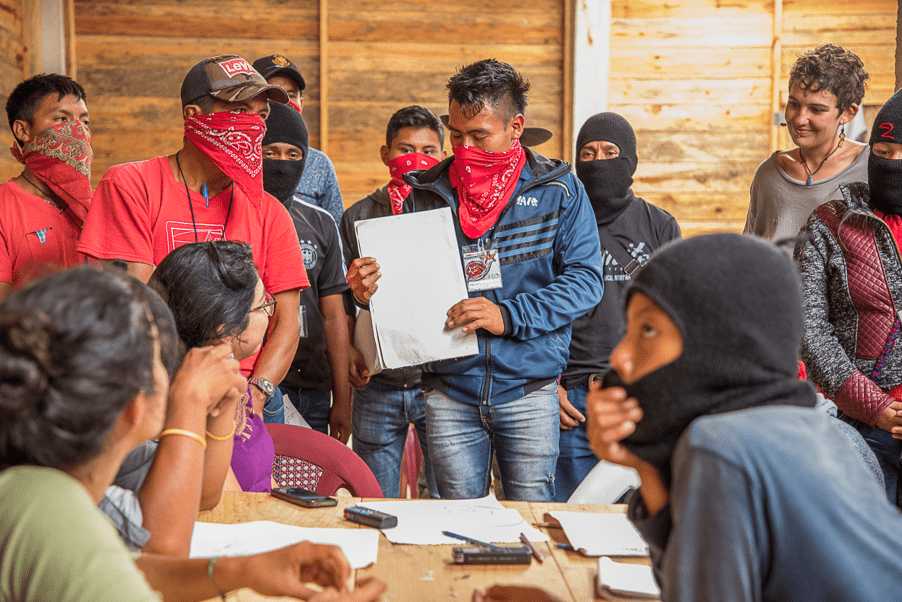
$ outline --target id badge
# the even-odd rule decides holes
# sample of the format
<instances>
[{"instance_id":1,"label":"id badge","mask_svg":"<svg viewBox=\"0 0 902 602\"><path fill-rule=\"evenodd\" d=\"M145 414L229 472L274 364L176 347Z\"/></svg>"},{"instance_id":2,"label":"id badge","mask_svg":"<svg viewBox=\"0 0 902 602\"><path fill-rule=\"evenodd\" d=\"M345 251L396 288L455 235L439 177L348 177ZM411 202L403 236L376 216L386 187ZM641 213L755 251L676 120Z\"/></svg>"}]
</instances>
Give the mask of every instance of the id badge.
<instances>
[{"instance_id":1,"label":"id badge","mask_svg":"<svg viewBox=\"0 0 902 602\"><path fill-rule=\"evenodd\" d=\"M502 287L502 280L498 258L498 249L479 245L462 246L464 269L468 292L483 291Z\"/></svg>"}]
</instances>

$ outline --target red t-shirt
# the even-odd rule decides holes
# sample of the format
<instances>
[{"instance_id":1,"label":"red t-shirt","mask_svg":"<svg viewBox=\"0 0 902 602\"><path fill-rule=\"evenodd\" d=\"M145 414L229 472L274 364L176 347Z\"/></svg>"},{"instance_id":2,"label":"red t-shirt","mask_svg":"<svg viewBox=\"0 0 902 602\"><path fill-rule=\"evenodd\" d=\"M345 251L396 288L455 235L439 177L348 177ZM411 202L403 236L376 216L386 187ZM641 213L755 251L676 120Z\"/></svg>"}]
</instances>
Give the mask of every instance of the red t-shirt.
<instances>
[{"instance_id":1,"label":"red t-shirt","mask_svg":"<svg viewBox=\"0 0 902 602\"><path fill-rule=\"evenodd\" d=\"M300 247L291 217L282 204L269 194L264 194L261 208L255 208L237 186L231 186L207 201L202 195L190 190L190 207L185 186L175 180L166 156L146 161L119 165L108 170L97 187L77 248L81 253L101 259L118 259L157 266L169 252L180 246L194 242L227 239L251 244L255 263L266 290L272 294L309 287ZM257 354L241 363L245 370L252 368ZM234 196L229 213L230 198L234 189Z\"/></svg>"},{"instance_id":2,"label":"red t-shirt","mask_svg":"<svg viewBox=\"0 0 902 602\"><path fill-rule=\"evenodd\" d=\"M80 231L78 226L68 214L41 198L27 192L11 180L0 186L0 282L12 283L14 288L18 288L46 271L42 266L57 267L71 267L85 262L85 256L75 250Z\"/></svg>"}]
</instances>

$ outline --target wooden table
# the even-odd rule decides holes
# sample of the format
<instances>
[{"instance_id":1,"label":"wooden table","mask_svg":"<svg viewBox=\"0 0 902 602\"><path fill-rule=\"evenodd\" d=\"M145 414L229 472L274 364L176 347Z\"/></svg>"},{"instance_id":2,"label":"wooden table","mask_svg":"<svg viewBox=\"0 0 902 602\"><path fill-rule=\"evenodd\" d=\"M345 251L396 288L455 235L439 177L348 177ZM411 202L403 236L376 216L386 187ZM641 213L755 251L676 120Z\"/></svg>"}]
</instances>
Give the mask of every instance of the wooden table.
<instances>
[{"instance_id":1,"label":"wooden table","mask_svg":"<svg viewBox=\"0 0 902 602\"><path fill-rule=\"evenodd\" d=\"M545 558L544 564L534 561L529 565L456 565L451 562L451 545L414 546L393 544L380 535L377 563L368 567L354 571L353 580L375 575L389 586L381 599L387 602L470 601L474 588L485 588L497 583L541 586L566 601L581 602L600 599L595 592L595 575L597 571L597 560L557 548L556 543L568 543L562 529L541 529L550 536L551 542L533 542ZM343 509L361 502L360 498L338 498L338 507L307 509L278 500L267 494L224 492L222 500L215 509L199 513L198 521L228 524L264 520L305 527L350 528L368 528L343 520ZM625 505L537 503L503 501L503 506L517 510L528 523L544 521L545 513L554 510L624 513ZM254 601L266 599L248 589L229 596L229 600ZM632 559L633 562L649 563L647 559ZM626 562L631 559L617 559Z\"/></svg>"}]
</instances>

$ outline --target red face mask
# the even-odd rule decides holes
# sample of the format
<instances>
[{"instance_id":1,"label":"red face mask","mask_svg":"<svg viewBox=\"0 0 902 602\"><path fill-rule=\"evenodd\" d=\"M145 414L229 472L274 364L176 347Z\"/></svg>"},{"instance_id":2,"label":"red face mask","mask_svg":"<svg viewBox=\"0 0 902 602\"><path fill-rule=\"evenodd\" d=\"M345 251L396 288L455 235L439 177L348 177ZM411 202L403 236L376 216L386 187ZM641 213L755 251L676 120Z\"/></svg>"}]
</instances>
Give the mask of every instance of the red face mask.
<instances>
[{"instance_id":1,"label":"red face mask","mask_svg":"<svg viewBox=\"0 0 902 602\"><path fill-rule=\"evenodd\" d=\"M409 153L395 158L388 162L391 179L387 187L391 202L391 207L393 215L401 215L403 202L411 191L411 186L404 182L403 175L411 171L428 169L440 162L436 158L420 153Z\"/></svg>"},{"instance_id":2,"label":"red face mask","mask_svg":"<svg viewBox=\"0 0 902 602\"><path fill-rule=\"evenodd\" d=\"M299 113L303 112L302 111L299 105L298 105L291 101L290 100L287 104L292 108L296 110Z\"/></svg>"},{"instance_id":3,"label":"red face mask","mask_svg":"<svg viewBox=\"0 0 902 602\"><path fill-rule=\"evenodd\" d=\"M78 225L82 226L90 206L93 193L90 182L90 169L93 153L90 143L90 131L81 121L67 121L41 131L20 149L17 142L10 149L14 157L50 188L67 206L67 210L75 218Z\"/></svg>"},{"instance_id":4,"label":"red face mask","mask_svg":"<svg viewBox=\"0 0 902 602\"><path fill-rule=\"evenodd\" d=\"M449 179L452 186L457 189L460 202L459 213L462 231L470 238L478 238L490 229L515 191L520 174L525 163L525 153L518 140L514 140L509 151L502 153L493 153L474 147L461 145L453 148L455 159L449 169Z\"/></svg>"},{"instance_id":5,"label":"red face mask","mask_svg":"<svg viewBox=\"0 0 902 602\"><path fill-rule=\"evenodd\" d=\"M213 161L216 166L242 190L254 206L261 207L263 194L262 155L262 142L266 129L264 120L257 114L219 112L208 115L193 115L185 118L185 137Z\"/></svg>"}]
</instances>

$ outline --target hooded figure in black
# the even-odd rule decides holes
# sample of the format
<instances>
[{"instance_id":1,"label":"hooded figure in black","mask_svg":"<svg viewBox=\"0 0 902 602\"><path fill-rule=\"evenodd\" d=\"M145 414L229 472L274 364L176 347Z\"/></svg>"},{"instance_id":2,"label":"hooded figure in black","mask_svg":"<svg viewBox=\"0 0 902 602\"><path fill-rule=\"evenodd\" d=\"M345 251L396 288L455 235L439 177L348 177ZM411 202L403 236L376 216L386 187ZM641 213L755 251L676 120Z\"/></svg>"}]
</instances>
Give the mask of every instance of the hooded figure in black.
<instances>
[{"instance_id":1,"label":"hooded figure in black","mask_svg":"<svg viewBox=\"0 0 902 602\"><path fill-rule=\"evenodd\" d=\"M892 159L875 152L874 145L879 142L902 144L902 89L893 95L880 110L875 118L869 141L871 152L868 159L868 175L870 206L887 214L902 215L902 160Z\"/></svg>"},{"instance_id":2,"label":"hooded figure in black","mask_svg":"<svg viewBox=\"0 0 902 602\"><path fill-rule=\"evenodd\" d=\"M605 378L605 386L623 386L638 402L644 413L634 432L622 443L641 459L655 467L669 487L671 480L671 458L678 439L693 420L702 416L767 405L815 406L815 393L811 384L798 378L798 358L804 326L800 279L790 256L776 247L753 237L725 234L698 237L665 247L636 274L625 295L625 305L639 292L659 306L675 324L682 338L682 353L676 360L624 386L613 370Z\"/></svg>"},{"instance_id":3,"label":"hooded figure in black","mask_svg":"<svg viewBox=\"0 0 902 602\"><path fill-rule=\"evenodd\" d=\"M629 499L628 517L646 541L663 602L725 600L746 602L897 600L902 589L902 560L898 542L902 519L836 419L815 407L814 386L798 378L798 357L804 326L800 277L788 254L756 237L718 233L671 244L662 249L635 275L627 293L627 334L611 355L611 366L627 384L625 392L614 387L591 391L588 398L591 441L601 458L636 468L643 484Z\"/></svg>"},{"instance_id":4,"label":"hooded figure in black","mask_svg":"<svg viewBox=\"0 0 902 602\"><path fill-rule=\"evenodd\" d=\"M262 143L264 147L276 143L290 145L302 151L302 157L298 160L287 160L268 158L267 155L272 156L272 151L263 151L263 168L264 190L279 200L286 208L290 208L292 200L303 173L309 149L309 137L306 125L300 113L290 107L272 102L266 122L266 133Z\"/></svg>"},{"instance_id":5,"label":"hooded figure in black","mask_svg":"<svg viewBox=\"0 0 902 602\"><path fill-rule=\"evenodd\" d=\"M635 196L631 187L637 166L636 137L629 123L622 117L613 113L600 113L588 119L579 132L576 149L576 174L586 189L596 218L604 263L604 291L601 303L573 323L569 360L560 380L559 398L562 408L560 450L555 479L555 501L566 502L579 484L597 463L586 436L584 418L589 379L608 371L608 355L621 336L624 322L621 302L624 289L629 283L632 272L647 261L653 252L667 242L681 237L680 228L672 215Z\"/></svg>"}]
</instances>

